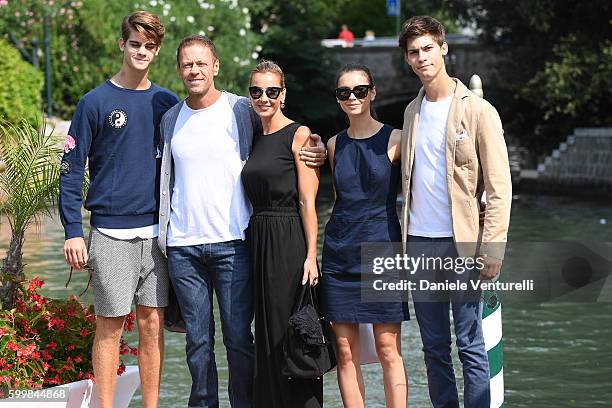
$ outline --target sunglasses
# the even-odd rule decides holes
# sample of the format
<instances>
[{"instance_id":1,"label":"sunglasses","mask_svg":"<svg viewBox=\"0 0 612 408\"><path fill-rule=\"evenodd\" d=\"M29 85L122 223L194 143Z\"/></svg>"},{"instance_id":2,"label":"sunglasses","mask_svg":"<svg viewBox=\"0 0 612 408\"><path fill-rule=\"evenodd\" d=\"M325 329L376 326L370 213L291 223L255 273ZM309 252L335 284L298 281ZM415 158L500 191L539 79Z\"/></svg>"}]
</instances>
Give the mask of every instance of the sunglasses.
<instances>
[{"instance_id":1,"label":"sunglasses","mask_svg":"<svg viewBox=\"0 0 612 408\"><path fill-rule=\"evenodd\" d=\"M283 88L279 87L273 87L263 88L256 86L249 86L249 92L250 96L254 99L260 99L263 95L264 91L268 98L274 100L278 98L282 92Z\"/></svg>"},{"instance_id":2,"label":"sunglasses","mask_svg":"<svg viewBox=\"0 0 612 408\"><path fill-rule=\"evenodd\" d=\"M345 101L349 99L351 94L354 94L357 99L363 99L367 97L369 91L372 87L372 85L359 85L351 89L348 87L340 87L335 89L335 94L337 99L341 101Z\"/></svg>"}]
</instances>

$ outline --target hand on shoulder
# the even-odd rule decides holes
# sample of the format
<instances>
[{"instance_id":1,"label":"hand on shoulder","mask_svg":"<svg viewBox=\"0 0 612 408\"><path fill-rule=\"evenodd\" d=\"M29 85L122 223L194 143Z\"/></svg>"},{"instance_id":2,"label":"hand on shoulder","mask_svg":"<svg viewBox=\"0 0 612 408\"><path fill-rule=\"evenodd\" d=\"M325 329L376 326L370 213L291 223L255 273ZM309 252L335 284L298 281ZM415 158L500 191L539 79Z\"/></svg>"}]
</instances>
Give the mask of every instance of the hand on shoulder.
<instances>
[{"instance_id":1,"label":"hand on shoulder","mask_svg":"<svg viewBox=\"0 0 612 408\"><path fill-rule=\"evenodd\" d=\"M305 126L300 126L296 131L294 138L294 147L296 146L301 147L299 152L300 160L304 161L307 166L314 168L320 167L325 163L326 153L326 149L319 135L311 133L310 129Z\"/></svg>"}]
</instances>

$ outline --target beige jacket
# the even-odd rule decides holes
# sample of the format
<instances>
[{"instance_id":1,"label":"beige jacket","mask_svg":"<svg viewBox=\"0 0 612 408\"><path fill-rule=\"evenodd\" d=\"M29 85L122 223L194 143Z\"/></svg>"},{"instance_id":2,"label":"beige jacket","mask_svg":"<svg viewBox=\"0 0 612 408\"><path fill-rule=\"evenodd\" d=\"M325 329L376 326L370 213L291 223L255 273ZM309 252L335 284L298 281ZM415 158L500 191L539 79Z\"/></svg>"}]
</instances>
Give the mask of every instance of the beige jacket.
<instances>
[{"instance_id":1,"label":"beige jacket","mask_svg":"<svg viewBox=\"0 0 612 408\"><path fill-rule=\"evenodd\" d=\"M512 188L507 151L500 118L496 110L490 103L474 94L458 80L454 79L457 83L446 126L446 171L454 241L461 256L471 256L481 254L503 260L509 223L512 195ZM409 221L408 217L410 202L411 178L414 162L415 143L421 104L426 91L422 88L416 98L409 104L405 110L401 144L402 160L402 188L404 201L402 211L402 227L403 243L405 249ZM485 190L487 202L483 227L479 223L479 200Z\"/></svg>"}]
</instances>

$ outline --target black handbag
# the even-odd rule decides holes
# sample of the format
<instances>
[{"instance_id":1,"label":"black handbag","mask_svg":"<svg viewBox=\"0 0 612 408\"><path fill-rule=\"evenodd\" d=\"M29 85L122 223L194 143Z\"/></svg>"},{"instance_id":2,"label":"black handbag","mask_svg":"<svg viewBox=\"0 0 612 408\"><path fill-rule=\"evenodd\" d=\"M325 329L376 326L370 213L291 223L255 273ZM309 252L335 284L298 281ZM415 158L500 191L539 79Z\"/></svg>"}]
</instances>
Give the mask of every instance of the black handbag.
<instances>
[{"instance_id":1,"label":"black handbag","mask_svg":"<svg viewBox=\"0 0 612 408\"><path fill-rule=\"evenodd\" d=\"M319 378L336 366L336 357L335 353L336 339L330 324L318 311L318 305L313 294L317 290L312 288L310 284L304 284L291 316L288 321L288 328L283 341L283 352L284 356L281 374L288 378L310 379Z\"/></svg>"},{"instance_id":2,"label":"black handbag","mask_svg":"<svg viewBox=\"0 0 612 408\"><path fill-rule=\"evenodd\" d=\"M182 316L181 310L172 284L170 284L169 295L169 302L165 309L164 314L164 328L169 331L174 332L186 333L186 327L185 322Z\"/></svg>"}]
</instances>

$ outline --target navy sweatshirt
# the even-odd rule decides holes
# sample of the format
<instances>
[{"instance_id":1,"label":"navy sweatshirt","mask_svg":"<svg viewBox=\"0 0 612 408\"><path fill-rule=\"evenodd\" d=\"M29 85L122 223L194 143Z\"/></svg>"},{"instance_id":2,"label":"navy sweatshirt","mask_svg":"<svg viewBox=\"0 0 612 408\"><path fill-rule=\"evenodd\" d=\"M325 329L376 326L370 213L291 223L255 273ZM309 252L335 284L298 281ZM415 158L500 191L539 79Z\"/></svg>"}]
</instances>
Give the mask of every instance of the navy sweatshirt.
<instances>
[{"instance_id":1,"label":"navy sweatshirt","mask_svg":"<svg viewBox=\"0 0 612 408\"><path fill-rule=\"evenodd\" d=\"M60 184L59 207L61 221L64 226L66 239L83 236L81 211L82 201L82 187L86 162L88 162L90 182L84 207L91 212L91 226L103 228L135 228L156 224L159 205L159 171L161 152L159 125L163 114L179 101L175 94L153 83L148 90L134 90L117 87L111 81L107 81L85 95L77 105L66 140L60 171Z\"/></svg>"}]
</instances>

